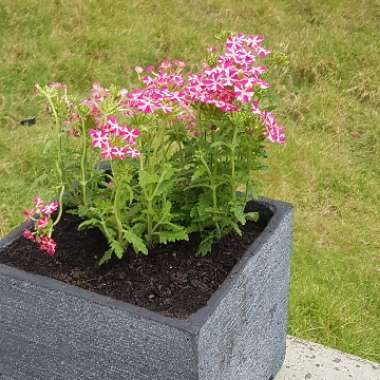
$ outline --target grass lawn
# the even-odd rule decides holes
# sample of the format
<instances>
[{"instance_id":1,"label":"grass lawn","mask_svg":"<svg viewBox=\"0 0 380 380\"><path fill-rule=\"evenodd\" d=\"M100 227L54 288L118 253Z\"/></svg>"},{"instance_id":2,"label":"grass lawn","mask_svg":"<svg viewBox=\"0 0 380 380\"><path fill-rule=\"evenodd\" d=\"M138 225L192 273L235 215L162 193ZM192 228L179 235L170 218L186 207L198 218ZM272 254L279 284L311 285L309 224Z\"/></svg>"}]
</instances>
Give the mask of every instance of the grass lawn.
<instances>
[{"instance_id":1,"label":"grass lawn","mask_svg":"<svg viewBox=\"0 0 380 380\"><path fill-rule=\"evenodd\" d=\"M30 205L33 195L51 196L46 189L52 179L52 163L45 161L49 126L33 94L33 84L62 81L78 92L86 91L94 80L99 80L106 86L113 82L127 86L135 80L134 66L159 63L164 57L181 58L192 64L200 60L208 46L213 43L213 36L222 30L230 30L264 34L270 49L288 56L288 65L273 72L271 83L277 88L281 100L278 113L287 128L287 146L269 146L271 169L264 174L263 195L290 201L296 208L289 334L318 342L370 359L380 361L380 136L380 2L359 0L302 1L210 0L128 0L68 0L42 1L1 0L0 8L0 237L22 220L21 210ZM19 126L19 120L30 115L39 115L37 126Z\"/></svg>"}]
</instances>

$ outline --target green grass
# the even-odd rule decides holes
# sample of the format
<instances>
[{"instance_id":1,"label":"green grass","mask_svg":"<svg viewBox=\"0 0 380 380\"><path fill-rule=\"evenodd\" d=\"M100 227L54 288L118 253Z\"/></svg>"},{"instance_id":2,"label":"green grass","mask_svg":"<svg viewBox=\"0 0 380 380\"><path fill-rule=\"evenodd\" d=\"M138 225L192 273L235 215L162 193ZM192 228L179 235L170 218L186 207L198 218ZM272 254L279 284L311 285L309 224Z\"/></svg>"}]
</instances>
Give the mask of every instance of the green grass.
<instances>
[{"instance_id":1,"label":"green grass","mask_svg":"<svg viewBox=\"0 0 380 380\"><path fill-rule=\"evenodd\" d=\"M270 47L276 52L288 54L289 66L274 72L272 83L282 97L279 112L288 130L287 146L270 146L271 169L262 176L266 181L263 194L292 202L296 208L289 330L291 334L335 347L374 360L380 360L379 316L380 312L380 164L380 5L378 1L246 0L232 1L170 0L90 1L72 0L43 2L36 0L3 0L0 5L0 235L4 235L21 220L21 211L37 193L47 197L52 194L47 188L53 177L51 162L46 162L44 150L50 129L33 94L33 85L37 82L63 81L76 91L84 92L94 80L128 86L135 78L133 66L160 62L165 56L180 58L195 64L203 55L206 47L213 43L213 35L224 29L264 34ZM18 120L30 115L39 115L39 124L33 127L19 126Z\"/></svg>"}]
</instances>

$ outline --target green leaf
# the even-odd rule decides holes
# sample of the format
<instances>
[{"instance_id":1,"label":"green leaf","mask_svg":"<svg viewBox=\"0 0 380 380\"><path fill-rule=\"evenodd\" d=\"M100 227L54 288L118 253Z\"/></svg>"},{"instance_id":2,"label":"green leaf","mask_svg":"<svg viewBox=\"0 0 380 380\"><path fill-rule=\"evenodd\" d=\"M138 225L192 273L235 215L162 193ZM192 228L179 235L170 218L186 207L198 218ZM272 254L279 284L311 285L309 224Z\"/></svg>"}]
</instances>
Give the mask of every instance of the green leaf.
<instances>
[{"instance_id":1,"label":"green leaf","mask_svg":"<svg viewBox=\"0 0 380 380\"><path fill-rule=\"evenodd\" d=\"M166 194L168 193L170 189L173 185L170 181L166 180L162 182L161 182L159 186L155 189L154 196L154 198L156 198L164 194Z\"/></svg>"},{"instance_id":2,"label":"green leaf","mask_svg":"<svg viewBox=\"0 0 380 380\"><path fill-rule=\"evenodd\" d=\"M242 208L235 206L236 207L232 207L232 211L235 217L238 221L240 223L243 225L246 223L246 217Z\"/></svg>"},{"instance_id":3,"label":"green leaf","mask_svg":"<svg viewBox=\"0 0 380 380\"><path fill-rule=\"evenodd\" d=\"M119 195L119 200L118 198L119 204L124 205L127 203L130 205L132 204L134 197L133 191L132 187L128 184L125 182L118 186L120 186Z\"/></svg>"},{"instance_id":4,"label":"green leaf","mask_svg":"<svg viewBox=\"0 0 380 380\"><path fill-rule=\"evenodd\" d=\"M250 221L257 222L259 219L259 213L257 212L247 212L245 215L246 219Z\"/></svg>"},{"instance_id":5,"label":"green leaf","mask_svg":"<svg viewBox=\"0 0 380 380\"><path fill-rule=\"evenodd\" d=\"M140 174L139 178L140 186L144 188L149 185L158 183L159 179L159 176L155 174L149 173L145 171L141 171Z\"/></svg>"},{"instance_id":6,"label":"green leaf","mask_svg":"<svg viewBox=\"0 0 380 380\"><path fill-rule=\"evenodd\" d=\"M222 141L217 141L213 143L210 145L210 149L211 147L212 149L219 146L224 146L230 149L231 149L231 144L226 143Z\"/></svg>"},{"instance_id":7,"label":"green leaf","mask_svg":"<svg viewBox=\"0 0 380 380\"><path fill-rule=\"evenodd\" d=\"M66 212L65 213L73 215L78 215L78 210L76 209L68 209L64 211Z\"/></svg>"},{"instance_id":8,"label":"green leaf","mask_svg":"<svg viewBox=\"0 0 380 380\"><path fill-rule=\"evenodd\" d=\"M242 236L242 233L240 228L238 224L233 222L231 222L231 225L232 227L239 236Z\"/></svg>"},{"instance_id":9,"label":"green leaf","mask_svg":"<svg viewBox=\"0 0 380 380\"><path fill-rule=\"evenodd\" d=\"M140 252L146 255L148 254L148 250L143 240L136 234L131 230L123 230L123 234L125 239L130 243L132 244L135 252L138 253Z\"/></svg>"},{"instance_id":10,"label":"green leaf","mask_svg":"<svg viewBox=\"0 0 380 380\"><path fill-rule=\"evenodd\" d=\"M98 264L100 266L107 262L111 260L112 256L113 249L112 251L112 249L108 249L110 250L107 250L99 261Z\"/></svg>"},{"instance_id":11,"label":"green leaf","mask_svg":"<svg viewBox=\"0 0 380 380\"><path fill-rule=\"evenodd\" d=\"M112 250L116 255L120 260L123 256L125 251L123 247L118 241L114 240L113 240L110 245Z\"/></svg>"},{"instance_id":12,"label":"green leaf","mask_svg":"<svg viewBox=\"0 0 380 380\"><path fill-rule=\"evenodd\" d=\"M164 204L161 210L162 218L165 221L169 219L170 219L171 213L171 206L172 206L171 202L167 200Z\"/></svg>"},{"instance_id":13,"label":"green leaf","mask_svg":"<svg viewBox=\"0 0 380 380\"><path fill-rule=\"evenodd\" d=\"M204 176L206 172L206 169L202 166L200 167L198 167L194 172L191 178L191 182L193 183L194 182L198 179Z\"/></svg>"},{"instance_id":14,"label":"green leaf","mask_svg":"<svg viewBox=\"0 0 380 380\"><path fill-rule=\"evenodd\" d=\"M92 219L87 220L82 222L78 227L78 231L81 231L85 229L89 229L98 227L100 223L99 222L97 219L92 218Z\"/></svg>"},{"instance_id":15,"label":"green leaf","mask_svg":"<svg viewBox=\"0 0 380 380\"><path fill-rule=\"evenodd\" d=\"M184 240L188 241L189 237L188 238L188 234L185 229L181 228L175 231L161 231L157 233L159 236L159 242L162 244L166 244L170 242L176 242L174 241Z\"/></svg>"},{"instance_id":16,"label":"green leaf","mask_svg":"<svg viewBox=\"0 0 380 380\"><path fill-rule=\"evenodd\" d=\"M200 242L200 243L197 250L197 256L205 256L211 252L212 246L214 242L214 238L215 238L214 234L210 234Z\"/></svg>"},{"instance_id":17,"label":"green leaf","mask_svg":"<svg viewBox=\"0 0 380 380\"><path fill-rule=\"evenodd\" d=\"M89 208L83 205L79 205L77 209L77 215L82 218L85 218L89 213Z\"/></svg>"},{"instance_id":18,"label":"green leaf","mask_svg":"<svg viewBox=\"0 0 380 380\"><path fill-rule=\"evenodd\" d=\"M138 222L133 224L133 231L136 235L141 236L142 236L146 229L146 227L145 223Z\"/></svg>"},{"instance_id":19,"label":"green leaf","mask_svg":"<svg viewBox=\"0 0 380 380\"><path fill-rule=\"evenodd\" d=\"M98 210L102 213L107 210L109 209L113 209L113 203L111 199L94 199L95 207Z\"/></svg>"}]
</instances>

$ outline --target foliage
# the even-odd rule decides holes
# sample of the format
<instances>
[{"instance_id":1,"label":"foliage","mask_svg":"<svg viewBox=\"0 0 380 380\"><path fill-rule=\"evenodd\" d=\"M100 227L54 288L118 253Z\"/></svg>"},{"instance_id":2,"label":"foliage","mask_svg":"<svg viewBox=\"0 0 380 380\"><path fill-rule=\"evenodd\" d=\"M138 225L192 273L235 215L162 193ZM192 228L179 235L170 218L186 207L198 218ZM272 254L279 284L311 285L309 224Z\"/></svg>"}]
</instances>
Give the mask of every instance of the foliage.
<instances>
[{"instance_id":1,"label":"foliage","mask_svg":"<svg viewBox=\"0 0 380 380\"><path fill-rule=\"evenodd\" d=\"M135 68L143 87L131 89L104 88L98 83L94 83L89 98L81 99L69 94L65 85L53 83L44 87L36 86L37 93L45 98L55 121L56 172L59 212L54 222L47 230L37 220L34 233L26 233L26 237L39 243L41 238L51 240L53 228L60 220L64 204L83 219L79 229L99 228L109 242L109 247L99 264L109 260L114 253L120 260L130 245L136 253L148 254L148 249L159 243L165 244L179 240L187 240L190 233L196 232L202 235L197 254L204 255L210 252L214 242L233 230L241 234L240 225L244 225L248 219L255 219L258 215L245 212L246 201L254 195L255 184L251 173L262 168L261 158L265 157L264 139L279 143L284 143L284 132L272 113L259 107L268 103L267 91L269 84L262 78L268 69L258 63L271 53L262 46L262 36L225 33L218 37L225 42L224 52L218 56L214 47L208 49L207 61L197 73L185 71L185 62L164 60L159 67ZM108 172L101 171L101 166L104 161L110 164ZM236 195L239 188L244 188L244 196Z\"/></svg>"}]
</instances>

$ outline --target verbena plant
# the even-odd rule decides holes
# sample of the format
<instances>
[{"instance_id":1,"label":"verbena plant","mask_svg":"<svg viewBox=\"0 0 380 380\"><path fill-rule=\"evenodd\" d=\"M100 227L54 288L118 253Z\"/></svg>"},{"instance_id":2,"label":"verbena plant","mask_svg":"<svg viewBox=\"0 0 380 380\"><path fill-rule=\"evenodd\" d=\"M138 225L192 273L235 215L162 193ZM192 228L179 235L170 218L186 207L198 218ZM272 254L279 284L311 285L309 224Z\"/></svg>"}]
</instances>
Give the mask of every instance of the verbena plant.
<instances>
[{"instance_id":1,"label":"verbena plant","mask_svg":"<svg viewBox=\"0 0 380 380\"><path fill-rule=\"evenodd\" d=\"M136 68L142 87L131 89L104 88L95 82L87 99L80 99L69 94L65 86L57 83L43 87L37 86L38 94L45 97L55 121L55 133L54 146L56 153L57 200L46 204L37 196L33 210L25 210L26 217L34 220L34 231L24 231L24 236L50 255L55 255L56 244L52 237L53 229L60 221L64 207L82 219L79 229L98 228L109 242L109 248L100 261L100 265L115 256L122 258L127 248L132 247L134 251L146 255L154 245L189 239L189 233L199 233L201 238L197 253L202 256L210 252L213 243L231 231L241 234L240 226L248 220L257 220L257 213L245 212L246 202L254 197L256 184L253 172L263 168L262 160L265 156L265 139L278 143L284 143L284 131L270 111L268 85L265 79L267 68L258 62L271 53L263 47L263 37L227 33L220 37L225 43L223 54L218 55L215 48L209 48L207 60L197 72L187 72L185 62L164 60L159 67Z\"/></svg>"}]
</instances>

